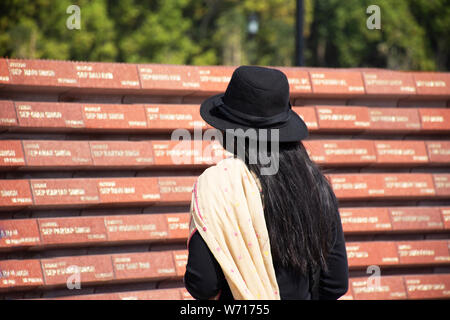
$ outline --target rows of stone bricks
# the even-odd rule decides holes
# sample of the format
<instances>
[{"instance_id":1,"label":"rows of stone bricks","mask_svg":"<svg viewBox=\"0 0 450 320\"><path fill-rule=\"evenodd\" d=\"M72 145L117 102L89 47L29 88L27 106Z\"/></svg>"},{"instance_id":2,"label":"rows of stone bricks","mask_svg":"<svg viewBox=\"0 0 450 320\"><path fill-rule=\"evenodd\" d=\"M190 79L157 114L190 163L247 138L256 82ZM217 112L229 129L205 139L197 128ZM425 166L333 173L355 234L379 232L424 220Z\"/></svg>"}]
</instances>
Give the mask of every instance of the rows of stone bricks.
<instances>
[{"instance_id":1,"label":"rows of stone bricks","mask_svg":"<svg viewBox=\"0 0 450 320\"><path fill-rule=\"evenodd\" d=\"M347 299L370 300L380 299L384 300L391 299L441 299L450 297L450 274L441 274L437 275L419 275L397 276L381 276L377 287L375 280L366 277L356 278L351 278L349 282L349 290L346 295L341 298L343 300Z\"/></svg>"},{"instance_id":2,"label":"rows of stone bricks","mask_svg":"<svg viewBox=\"0 0 450 320\"><path fill-rule=\"evenodd\" d=\"M72 207L84 207L118 205L188 204L191 199L192 187L196 180L195 176L177 177L144 177L122 178L102 178L42 179L0 180L0 208L5 210L28 208ZM392 199L443 199L450 197L450 174L410 173L354 173L344 174L326 174L339 200Z\"/></svg>"},{"instance_id":3,"label":"rows of stone bricks","mask_svg":"<svg viewBox=\"0 0 450 320\"><path fill-rule=\"evenodd\" d=\"M154 281L166 279L181 278L184 274L187 254L185 250L172 251L148 252L103 255L74 256L43 259L17 260L4 260L0 262L0 290L10 289L19 290L24 290L48 287L67 286L71 274L79 274L81 286L90 285L98 285L104 283L140 281Z\"/></svg>"},{"instance_id":4,"label":"rows of stone bricks","mask_svg":"<svg viewBox=\"0 0 450 320\"><path fill-rule=\"evenodd\" d=\"M44 170L93 169L125 168L144 169L184 166L199 166L204 167L214 164L231 155L216 141L187 140L179 141L160 140L156 141L103 141L13 140L0 140L0 169ZM450 163L450 141L397 140L326 140L325 139L304 141L304 144L312 160L324 167L339 166L368 167L397 166L442 166Z\"/></svg>"},{"instance_id":5,"label":"rows of stone bricks","mask_svg":"<svg viewBox=\"0 0 450 320\"><path fill-rule=\"evenodd\" d=\"M0 220L0 251L9 251L26 249L43 250L48 248L59 247L126 244L133 243L184 242L188 239L189 219L189 213L168 213L166 214L138 214L77 217L36 218ZM431 233L447 232L450 228L450 207L374 207L370 208L341 208L340 212L343 228L345 235L358 234L377 234L426 232Z\"/></svg>"},{"instance_id":6,"label":"rows of stone bricks","mask_svg":"<svg viewBox=\"0 0 450 320\"><path fill-rule=\"evenodd\" d=\"M186 144L168 140L168 133L180 128L189 130L192 138L199 139L194 128L210 128L200 117L198 103L206 96L224 91L235 67L208 67L0 59L0 129L5 136L0 141L0 209L1 295L56 297L75 299L192 299L180 283L188 255L184 249L188 235L188 207L196 174L193 170L207 167L226 154L218 143ZM450 201L450 145L450 73L401 72L375 69L280 68L288 75L293 108L306 122L312 138L303 142L312 159L322 166L332 168L333 172L326 174L340 202L340 213L345 235L350 269L349 291L341 299L413 299L450 297L450 257L449 253ZM67 290L67 281L74 271L74 265L80 268L82 291ZM372 286L366 271L375 265L382 269L379 285ZM72 209L102 211L91 216L73 216ZM89 178L68 178L67 172L85 171ZM141 283L153 289L136 291L131 285ZM20 219L10 219L18 211Z\"/></svg>"},{"instance_id":7,"label":"rows of stone bricks","mask_svg":"<svg viewBox=\"0 0 450 320\"><path fill-rule=\"evenodd\" d=\"M77 89L99 89L103 91L110 89L116 89L132 91L144 91L154 94L163 93L167 94L206 95L224 91L234 69L233 67L206 67L150 64L134 64L79 62L40 60L0 59L0 84L21 87L21 90L28 87L47 87L59 92ZM332 69L310 68L282 68L289 80L291 96L335 96L339 95L362 96L366 95L387 96L444 96L449 94L450 75L443 73L426 73L393 71L374 69Z\"/></svg>"},{"instance_id":8,"label":"rows of stone bricks","mask_svg":"<svg viewBox=\"0 0 450 320\"><path fill-rule=\"evenodd\" d=\"M64 131L79 132L88 131L111 132L151 132L172 131L179 128L191 130L198 128L206 129L211 127L202 120L199 113L199 105L163 104L146 105L142 104L95 104L18 101L0 100L0 128L11 131L38 130L42 132L49 131ZM315 106L293 107L294 111L302 117L311 133L336 132L371 133L399 133L412 134L423 133L427 134L449 132L450 110L445 108L377 108L361 106Z\"/></svg>"},{"instance_id":9,"label":"rows of stone bricks","mask_svg":"<svg viewBox=\"0 0 450 320\"><path fill-rule=\"evenodd\" d=\"M104 283L143 281L153 281L180 278L184 275L187 256L187 250L169 251L129 253L62 257L42 259L18 260L8 260L0 261L0 290L11 289L11 288L24 290L48 287L67 286L72 274L79 273L81 285L98 285ZM390 241L368 242L347 242L346 247L350 269L364 269L370 266L375 265L382 268L402 267L450 265L449 240L428 240L426 241ZM383 250L378 250L381 245Z\"/></svg>"},{"instance_id":10,"label":"rows of stone bricks","mask_svg":"<svg viewBox=\"0 0 450 320\"><path fill-rule=\"evenodd\" d=\"M376 282L365 277L357 278L351 278L349 282L349 291L340 300L351 300L355 299L362 300L372 300L379 299L383 300L392 299L441 299L450 296L450 292L448 289L450 286L450 274L440 274L438 275L422 275L400 276L383 276L379 278L379 286L375 286ZM188 300L193 299L185 289L161 289L159 290L150 290L125 292L69 296L63 297L55 299L78 300L160 300Z\"/></svg>"},{"instance_id":11,"label":"rows of stone bricks","mask_svg":"<svg viewBox=\"0 0 450 320\"><path fill-rule=\"evenodd\" d=\"M359 278L352 278L349 282L349 291L340 300L348 300L357 299L361 300L388 299L441 299L449 296L450 278L450 274L441 274L439 275L424 275L402 276L383 276L379 278L379 286L375 286L376 282L370 283L367 277ZM68 296L55 299L82 300L174 300L188 300L193 299L185 289L161 289L159 290L148 290L127 292L109 293L85 295Z\"/></svg>"}]
</instances>

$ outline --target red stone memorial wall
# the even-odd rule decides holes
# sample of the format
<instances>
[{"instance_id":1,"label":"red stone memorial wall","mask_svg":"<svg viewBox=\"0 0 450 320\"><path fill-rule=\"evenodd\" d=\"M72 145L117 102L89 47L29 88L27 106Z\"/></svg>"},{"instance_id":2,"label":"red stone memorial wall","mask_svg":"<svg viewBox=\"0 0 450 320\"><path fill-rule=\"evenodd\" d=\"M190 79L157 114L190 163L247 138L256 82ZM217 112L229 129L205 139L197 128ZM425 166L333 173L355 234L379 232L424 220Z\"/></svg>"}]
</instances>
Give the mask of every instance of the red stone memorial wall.
<instances>
[{"instance_id":1,"label":"red stone memorial wall","mask_svg":"<svg viewBox=\"0 0 450 320\"><path fill-rule=\"evenodd\" d=\"M198 174L227 154L217 142L199 141L201 131L210 128L199 116L199 105L204 98L224 91L235 67L208 67L0 59L0 299L192 299L181 282L187 258L188 215L192 186ZM281 68L289 78L292 108L306 121L311 136L303 142L311 158L320 165L338 197L346 242L350 273L349 290L343 299L449 299L450 292L450 74L410 72L369 69ZM194 140L181 143L170 139L175 129L184 129Z\"/></svg>"}]
</instances>

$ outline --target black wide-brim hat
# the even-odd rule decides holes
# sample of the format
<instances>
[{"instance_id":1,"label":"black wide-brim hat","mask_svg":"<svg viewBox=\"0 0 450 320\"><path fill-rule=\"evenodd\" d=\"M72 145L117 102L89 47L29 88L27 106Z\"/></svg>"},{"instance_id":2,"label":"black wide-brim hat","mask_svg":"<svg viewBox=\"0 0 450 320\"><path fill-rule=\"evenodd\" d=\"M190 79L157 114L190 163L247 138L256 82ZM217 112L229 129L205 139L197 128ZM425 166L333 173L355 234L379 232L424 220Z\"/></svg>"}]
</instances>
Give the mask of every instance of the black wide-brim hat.
<instances>
[{"instance_id":1,"label":"black wide-brim hat","mask_svg":"<svg viewBox=\"0 0 450 320\"><path fill-rule=\"evenodd\" d=\"M287 142L300 141L308 136L307 126L298 114L292 110L289 98L289 85L286 75L279 70L270 68L254 66L241 66L234 71L225 93L218 94L208 98L201 104L200 115L206 122L215 128L222 130L231 129L243 129L234 131L235 136L246 136L252 139L252 135L247 134L251 131L256 133L256 139L271 141L273 129L278 129L278 142ZM250 131L246 129L256 129Z\"/></svg>"}]
</instances>

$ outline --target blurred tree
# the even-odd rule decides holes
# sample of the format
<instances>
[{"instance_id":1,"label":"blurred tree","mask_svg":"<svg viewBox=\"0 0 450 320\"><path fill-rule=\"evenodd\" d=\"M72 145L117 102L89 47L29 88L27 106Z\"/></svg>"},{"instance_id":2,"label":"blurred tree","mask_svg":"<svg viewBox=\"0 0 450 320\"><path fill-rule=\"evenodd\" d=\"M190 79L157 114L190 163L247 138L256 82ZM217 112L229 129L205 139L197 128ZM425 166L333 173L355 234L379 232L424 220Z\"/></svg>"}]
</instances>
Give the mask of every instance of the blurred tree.
<instances>
[{"instance_id":1,"label":"blurred tree","mask_svg":"<svg viewBox=\"0 0 450 320\"><path fill-rule=\"evenodd\" d=\"M425 37L426 49L428 54L434 61L437 70L449 70L450 66L450 0L411 0L411 11L417 21L426 31Z\"/></svg>"},{"instance_id":2,"label":"blurred tree","mask_svg":"<svg viewBox=\"0 0 450 320\"><path fill-rule=\"evenodd\" d=\"M0 56L73 60L112 61L187 64L201 65L220 64L230 65L249 64L289 66L294 64L295 44L295 0L120 0L1 0L0 5ZM374 67L415 70L449 70L450 0L345 0L304 0L304 17L305 57L306 65L330 67ZM373 3L381 7L381 30L369 30L366 26L366 8ZM71 3L81 7L81 30L69 30L66 26L67 15L66 10ZM258 17L259 28L255 34L248 34L249 16Z\"/></svg>"},{"instance_id":3,"label":"blurred tree","mask_svg":"<svg viewBox=\"0 0 450 320\"><path fill-rule=\"evenodd\" d=\"M164 0L145 1L137 0L129 0L121 1L109 0L110 11L114 20L118 31L117 44L120 50L120 59L129 62L147 62L180 64L187 63L197 48L197 46L187 34L193 27L193 23L191 18L184 15L183 10L188 6L189 0L174 0L170 1Z\"/></svg>"},{"instance_id":4,"label":"blurred tree","mask_svg":"<svg viewBox=\"0 0 450 320\"><path fill-rule=\"evenodd\" d=\"M409 0L398 0L394 1L382 0L378 1L370 0L348 0L344 2L337 0L322 1L314 0L314 17L311 29L311 35L307 39L307 47L311 54L308 64L312 65L336 67L385 67L395 69L418 69L423 70L436 68L426 49L426 32L415 20L409 9ZM367 7L372 4L380 5L381 13L381 30L375 29L371 30L366 27L366 21L369 15L365 13Z\"/></svg>"},{"instance_id":5,"label":"blurred tree","mask_svg":"<svg viewBox=\"0 0 450 320\"><path fill-rule=\"evenodd\" d=\"M87 0L78 0L77 3L81 10L81 30L70 30L64 27L63 35L70 48L70 55L74 60L84 59L96 61L116 61L118 56L118 47L115 45L116 31L115 21L109 15L108 11L107 0L97 0L93 1ZM73 2L70 0L64 0L68 4L64 6L64 11ZM66 14L64 20L70 16Z\"/></svg>"},{"instance_id":6,"label":"blurred tree","mask_svg":"<svg viewBox=\"0 0 450 320\"><path fill-rule=\"evenodd\" d=\"M108 17L106 0L80 0L76 3L81 9L81 30L69 30L66 26L66 20L70 15L66 13L66 8L73 3L69 0L36 0L32 1L22 0L5 0L0 3L0 10L2 14L0 18L0 55L18 58L34 58L87 60L100 61L115 61L117 56L117 50L114 44L115 35L113 21Z\"/></svg>"}]
</instances>

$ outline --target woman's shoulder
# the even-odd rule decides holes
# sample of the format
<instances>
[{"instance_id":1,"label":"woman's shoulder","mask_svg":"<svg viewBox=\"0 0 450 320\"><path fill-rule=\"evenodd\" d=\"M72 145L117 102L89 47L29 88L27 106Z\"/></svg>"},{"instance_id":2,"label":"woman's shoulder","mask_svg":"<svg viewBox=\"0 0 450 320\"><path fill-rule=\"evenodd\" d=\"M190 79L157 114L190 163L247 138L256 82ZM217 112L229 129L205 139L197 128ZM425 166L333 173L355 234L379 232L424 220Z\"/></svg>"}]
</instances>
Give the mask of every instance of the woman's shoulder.
<instances>
[{"instance_id":1,"label":"woman's shoulder","mask_svg":"<svg viewBox=\"0 0 450 320\"><path fill-rule=\"evenodd\" d=\"M245 163L240 159L235 157L229 157L219 161L218 163L208 168L201 174L199 178L202 177L219 176L217 177L223 176L227 176L231 174L239 171L239 172L245 167Z\"/></svg>"},{"instance_id":2,"label":"woman's shoulder","mask_svg":"<svg viewBox=\"0 0 450 320\"><path fill-rule=\"evenodd\" d=\"M225 168L230 169L240 168L245 167L245 163L239 158L235 157L230 157L223 159L217 163L214 167L215 167L218 169L222 169L226 172Z\"/></svg>"}]
</instances>

